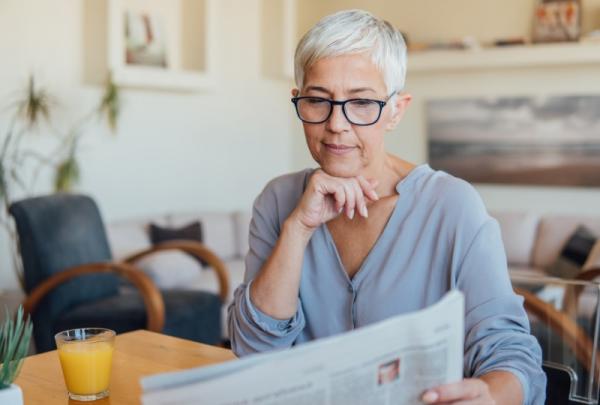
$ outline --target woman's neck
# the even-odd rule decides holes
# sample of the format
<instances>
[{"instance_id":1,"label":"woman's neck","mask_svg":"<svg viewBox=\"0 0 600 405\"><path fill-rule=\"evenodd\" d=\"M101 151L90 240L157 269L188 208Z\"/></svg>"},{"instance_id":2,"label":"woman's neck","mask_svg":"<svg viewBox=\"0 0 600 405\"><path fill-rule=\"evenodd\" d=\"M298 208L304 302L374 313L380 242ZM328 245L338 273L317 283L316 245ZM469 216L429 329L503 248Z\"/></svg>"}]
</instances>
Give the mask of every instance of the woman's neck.
<instances>
[{"instance_id":1,"label":"woman's neck","mask_svg":"<svg viewBox=\"0 0 600 405\"><path fill-rule=\"evenodd\" d=\"M385 154L383 159L379 159L375 165L373 165L366 169L362 175L369 180L377 180L376 192L381 198L397 194L396 189L397 184L417 166L391 154Z\"/></svg>"}]
</instances>

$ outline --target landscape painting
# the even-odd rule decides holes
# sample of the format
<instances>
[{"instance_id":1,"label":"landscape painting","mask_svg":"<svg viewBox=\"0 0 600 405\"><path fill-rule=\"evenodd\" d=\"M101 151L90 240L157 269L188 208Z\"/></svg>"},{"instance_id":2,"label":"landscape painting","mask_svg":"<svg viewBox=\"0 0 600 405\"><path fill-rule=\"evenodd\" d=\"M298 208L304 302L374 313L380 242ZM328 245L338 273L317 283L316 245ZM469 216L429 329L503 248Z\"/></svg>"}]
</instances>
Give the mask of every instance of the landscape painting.
<instances>
[{"instance_id":1,"label":"landscape painting","mask_svg":"<svg viewBox=\"0 0 600 405\"><path fill-rule=\"evenodd\" d=\"M528 97L483 99L454 99L434 100L427 102L428 148L429 163L433 169L440 169L473 183L500 183L557 186L600 186L600 96L561 96L536 98Z\"/></svg>"}]
</instances>

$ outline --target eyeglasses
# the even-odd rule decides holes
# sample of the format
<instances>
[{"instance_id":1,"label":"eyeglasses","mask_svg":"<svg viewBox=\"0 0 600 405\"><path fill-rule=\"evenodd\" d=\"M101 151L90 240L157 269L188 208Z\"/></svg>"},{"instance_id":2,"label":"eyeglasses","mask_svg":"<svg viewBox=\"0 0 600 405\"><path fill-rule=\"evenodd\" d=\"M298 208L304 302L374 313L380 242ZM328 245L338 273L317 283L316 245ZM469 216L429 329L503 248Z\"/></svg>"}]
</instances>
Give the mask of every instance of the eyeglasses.
<instances>
[{"instance_id":1,"label":"eyeglasses","mask_svg":"<svg viewBox=\"0 0 600 405\"><path fill-rule=\"evenodd\" d=\"M361 126L367 126L375 124L380 118L383 109L389 100L396 92L394 91L385 101L361 98L344 100L338 101L319 97L305 96L290 99L295 106L299 119L305 123L314 124L320 124L326 122L331 116L335 105L341 105L343 114L351 124Z\"/></svg>"}]
</instances>

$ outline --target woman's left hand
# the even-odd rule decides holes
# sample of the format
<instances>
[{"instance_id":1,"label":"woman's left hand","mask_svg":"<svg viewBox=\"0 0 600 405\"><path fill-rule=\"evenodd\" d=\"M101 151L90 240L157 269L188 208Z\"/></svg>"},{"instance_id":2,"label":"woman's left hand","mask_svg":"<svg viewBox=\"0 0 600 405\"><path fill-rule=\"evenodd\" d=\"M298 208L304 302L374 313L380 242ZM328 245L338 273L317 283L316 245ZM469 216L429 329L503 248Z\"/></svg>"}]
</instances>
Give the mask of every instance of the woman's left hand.
<instances>
[{"instance_id":1,"label":"woman's left hand","mask_svg":"<svg viewBox=\"0 0 600 405\"><path fill-rule=\"evenodd\" d=\"M491 394L488 384L481 379L472 378L470 379L464 379L460 382L443 385L427 390L422 397L423 402L427 404L435 404L474 405L493 405L496 403Z\"/></svg>"}]
</instances>

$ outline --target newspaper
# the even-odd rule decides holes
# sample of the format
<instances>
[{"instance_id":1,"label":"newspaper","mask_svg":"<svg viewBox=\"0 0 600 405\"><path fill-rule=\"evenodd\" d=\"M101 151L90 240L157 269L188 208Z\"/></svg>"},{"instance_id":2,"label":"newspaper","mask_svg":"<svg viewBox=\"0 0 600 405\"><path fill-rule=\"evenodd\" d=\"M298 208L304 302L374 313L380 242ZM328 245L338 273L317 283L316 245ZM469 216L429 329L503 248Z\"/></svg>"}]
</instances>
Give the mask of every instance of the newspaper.
<instances>
[{"instance_id":1,"label":"newspaper","mask_svg":"<svg viewBox=\"0 0 600 405\"><path fill-rule=\"evenodd\" d=\"M143 390L142 403L148 405L185 404L240 405L259 404L263 405L284 404L290 405L365 404L418 404L424 391L440 384L458 381L463 377L464 297L459 291L455 290L448 293L437 303L425 309L391 318L353 331L303 344L290 349L255 355L212 366L162 374L143 378L141 382Z\"/></svg>"}]
</instances>

